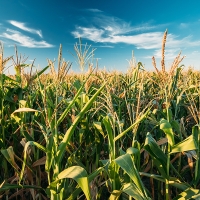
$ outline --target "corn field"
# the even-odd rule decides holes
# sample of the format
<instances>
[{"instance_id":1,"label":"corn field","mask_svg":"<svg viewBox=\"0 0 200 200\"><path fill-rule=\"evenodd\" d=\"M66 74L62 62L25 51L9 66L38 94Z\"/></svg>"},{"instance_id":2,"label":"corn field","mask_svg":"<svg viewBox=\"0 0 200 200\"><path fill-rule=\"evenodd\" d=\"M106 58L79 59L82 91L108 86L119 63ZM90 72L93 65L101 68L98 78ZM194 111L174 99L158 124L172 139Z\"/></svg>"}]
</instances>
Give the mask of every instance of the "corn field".
<instances>
[{"instance_id":1,"label":"corn field","mask_svg":"<svg viewBox=\"0 0 200 200\"><path fill-rule=\"evenodd\" d=\"M33 65L27 66L26 60L17 53L13 56L4 58L3 47L1 43L0 57L0 199L32 200L77 200L107 200L157 200L200 199L200 71L189 69L184 72L184 58L179 53L170 68L166 71L165 60L165 45L168 32L164 32L162 44L162 57L160 65L153 56L152 63L155 70L151 72L146 70L141 62L136 63L133 56L129 62L130 67L126 73L102 71L91 61L95 51L89 46L81 43L73 45L76 52L72 55L76 58L82 73L78 74L68 72L73 64L62 59L62 46L60 46L57 62L49 60L47 66L42 70L33 73ZM6 75L5 72L8 62L12 62L15 69L15 75ZM24 73L24 67L30 67L30 73Z\"/></svg>"}]
</instances>

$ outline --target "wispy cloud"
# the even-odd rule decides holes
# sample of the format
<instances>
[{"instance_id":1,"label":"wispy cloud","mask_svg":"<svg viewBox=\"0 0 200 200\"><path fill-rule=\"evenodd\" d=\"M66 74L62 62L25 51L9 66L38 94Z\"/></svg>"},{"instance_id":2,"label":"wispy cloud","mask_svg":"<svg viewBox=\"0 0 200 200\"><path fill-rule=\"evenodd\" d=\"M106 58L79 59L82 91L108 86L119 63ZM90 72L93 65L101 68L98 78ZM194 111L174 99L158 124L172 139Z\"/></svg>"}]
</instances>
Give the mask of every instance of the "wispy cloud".
<instances>
[{"instance_id":1,"label":"wispy cloud","mask_svg":"<svg viewBox=\"0 0 200 200\"><path fill-rule=\"evenodd\" d=\"M48 43L45 41L44 40L40 41L36 41L35 39L28 36L24 35L20 32L15 30L9 29L7 29L6 32L2 33L2 35L0 35L0 37L14 41L18 44L17 45L30 48L48 48L53 47L53 45Z\"/></svg>"},{"instance_id":2,"label":"wispy cloud","mask_svg":"<svg viewBox=\"0 0 200 200\"><path fill-rule=\"evenodd\" d=\"M173 49L165 49L165 60L171 60L175 58L175 55L179 55L177 54L181 51L180 48L177 48ZM160 58L162 57L161 52L161 50L159 49L155 49L157 50L154 50L153 56L156 58ZM143 58L148 58L148 59L153 57L151 56L147 56Z\"/></svg>"},{"instance_id":3,"label":"wispy cloud","mask_svg":"<svg viewBox=\"0 0 200 200\"><path fill-rule=\"evenodd\" d=\"M82 26L76 25L75 30L71 32L74 37L77 38L81 37L94 42L97 43L105 44L113 46L118 43L132 45L136 48L139 49L153 50L154 51L153 55L157 58L161 58L161 46L164 30L171 24L159 24L155 25L151 22L152 23L144 23L134 26L127 22L119 18L112 16L107 15L103 12L92 14L91 10L91 16L86 19L90 20L87 25ZM166 51L165 52L167 59L174 59L180 51L182 49L188 49L191 47L196 47L200 46L200 40L195 40L192 35L185 37L181 37L175 34L171 33L167 35ZM189 26L188 22L179 24L179 28L186 28ZM148 55L146 58L150 58Z\"/></svg>"},{"instance_id":4,"label":"wispy cloud","mask_svg":"<svg viewBox=\"0 0 200 200\"><path fill-rule=\"evenodd\" d=\"M134 45L139 49L143 48L144 49L150 49L159 48L162 40L163 32L149 32L157 28L161 25L154 26L149 23L144 23L136 26L132 26L131 23L128 23L121 19L116 17L107 15L102 11L87 18L89 20L88 24L93 24L89 26L76 26L74 31L71 32L74 37L77 38L81 37L89 40L94 42L103 43L110 43L114 44L118 43L122 43ZM90 11L90 14L97 9L87 9L87 11Z\"/></svg>"},{"instance_id":5,"label":"wispy cloud","mask_svg":"<svg viewBox=\"0 0 200 200\"><path fill-rule=\"evenodd\" d=\"M8 20L9 23L18 28L25 31L30 32L30 33L40 35L38 36L42 38L43 36L42 35L42 31L40 30L38 30L27 27L25 23L20 22L12 20Z\"/></svg>"},{"instance_id":6,"label":"wispy cloud","mask_svg":"<svg viewBox=\"0 0 200 200\"><path fill-rule=\"evenodd\" d=\"M87 9L87 11L94 12L95 13L99 13L104 12L98 9Z\"/></svg>"},{"instance_id":7,"label":"wispy cloud","mask_svg":"<svg viewBox=\"0 0 200 200\"><path fill-rule=\"evenodd\" d=\"M180 23L179 27L182 29L188 28L189 26L189 24L187 23Z\"/></svg>"},{"instance_id":8,"label":"wispy cloud","mask_svg":"<svg viewBox=\"0 0 200 200\"><path fill-rule=\"evenodd\" d=\"M101 43L114 43L112 44L123 43L133 45L138 49L159 49L161 46L161 44L163 36L163 32L150 32L132 35L121 34L117 34L115 33L116 29L112 31L112 28L108 29L99 28L91 27L93 28L80 27L76 27L76 31L72 32L73 36L77 38L79 37L87 39L94 42ZM185 37L181 39L178 38L178 36L172 34L168 34L167 39L167 45L166 43L167 48L171 48L195 46L200 46L200 40L198 41L192 41L192 36Z\"/></svg>"}]
</instances>

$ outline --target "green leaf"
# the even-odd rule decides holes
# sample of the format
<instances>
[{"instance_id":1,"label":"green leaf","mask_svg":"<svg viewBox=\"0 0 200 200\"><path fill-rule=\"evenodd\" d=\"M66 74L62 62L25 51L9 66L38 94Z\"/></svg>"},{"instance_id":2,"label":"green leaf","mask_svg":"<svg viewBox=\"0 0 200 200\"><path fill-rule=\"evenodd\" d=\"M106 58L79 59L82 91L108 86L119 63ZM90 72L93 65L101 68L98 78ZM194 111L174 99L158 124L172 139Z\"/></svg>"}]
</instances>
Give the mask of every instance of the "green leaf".
<instances>
[{"instance_id":1,"label":"green leaf","mask_svg":"<svg viewBox=\"0 0 200 200\"><path fill-rule=\"evenodd\" d=\"M111 158L114 159L115 159L115 143L113 139L113 134L112 127L109 116L107 116L103 118L103 123L106 129L108 135L109 145L109 154L111 154Z\"/></svg>"},{"instance_id":2,"label":"green leaf","mask_svg":"<svg viewBox=\"0 0 200 200\"><path fill-rule=\"evenodd\" d=\"M19 183L20 183L23 177L24 172L26 164L27 154L27 150L29 146L29 145L33 145L37 147L41 150L46 153L47 152L46 148L39 144L39 143L33 141L29 141L25 144L24 151L24 159L21 172L19 179Z\"/></svg>"},{"instance_id":3,"label":"green leaf","mask_svg":"<svg viewBox=\"0 0 200 200\"><path fill-rule=\"evenodd\" d=\"M140 118L139 116L139 120L138 118L135 123L134 123L128 128L124 131L114 138L114 141L116 141L126 134L126 133L132 129L133 129L133 127L140 123L142 121L146 118L150 110L150 107L143 115L142 114Z\"/></svg>"},{"instance_id":4,"label":"green leaf","mask_svg":"<svg viewBox=\"0 0 200 200\"><path fill-rule=\"evenodd\" d=\"M31 81L33 81L34 80L47 70L49 67L50 66L46 66L46 67L42 69L42 70L38 72L34 75L31 77Z\"/></svg>"},{"instance_id":5,"label":"green leaf","mask_svg":"<svg viewBox=\"0 0 200 200\"><path fill-rule=\"evenodd\" d=\"M149 197L145 197L137 187L132 183L127 183L129 184L125 184L123 187L122 191L128 195L132 197L134 197L134 199L141 200L145 200L150 199Z\"/></svg>"},{"instance_id":6,"label":"green leaf","mask_svg":"<svg viewBox=\"0 0 200 200\"><path fill-rule=\"evenodd\" d=\"M193 135L190 135L190 136L186 138L186 139L181 142L177 144L172 147L172 151L169 153L174 153L188 151L198 149L198 147L195 141L195 139Z\"/></svg>"},{"instance_id":7,"label":"green leaf","mask_svg":"<svg viewBox=\"0 0 200 200\"><path fill-rule=\"evenodd\" d=\"M2 185L1 183L0 192L5 191L7 191L11 189L17 189L28 188L32 189L30 188L35 189L43 189L41 187L33 185L24 185L10 184L5 183Z\"/></svg>"},{"instance_id":8,"label":"green leaf","mask_svg":"<svg viewBox=\"0 0 200 200\"><path fill-rule=\"evenodd\" d=\"M160 124L160 129L163 130L166 135L166 137L168 138L168 142L172 147L174 144L174 135L171 125L167 120L163 119L161 119Z\"/></svg>"},{"instance_id":9,"label":"green leaf","mask_svg":"<svg viewBox=\"0 0 200 200\"><path fill-rule=\"evenodd\" d=\"M101 122L93 122L93 124L95 127L102 135L104 138L104 134L101 124Z\"/></svg>"},{"instance_id":10,"label":"green leaf","mask_svg":"<svg viewBox=\"0 0 200 200\"><path fill-rule=\"evenodd\" d=\"M191 187L190 185L184 182L185 183L181 182L178 178L173 177L169 177L169 184L172 186L177 188L181 190L185 190ZM163 177L159 175L151 174L143 172L140 172L140 175L155 179L156 180L157 180L164 183L166 182L166 179Z\"/></svg>"},{"instance_id":11,"label":"green leaf","mask_svg":"<svg viewBox=\"0 0 200 200\"><path fill-rule=\"evenodd\" d=\"M158 169L162 175L163 177L168 178L167 173L167 167L166 169L167 163L167 157L160 148L150 133L147 133L146 140L145 139L144 149L149 153Z\"/></svg>"},{"instance_id":12,"label":"green leaf","mask_svg":"<svg viewBox=\"0 0 200 200\"><path fill-rule=\"evenodd\" d=\"M199 200L200 198L200 190L191 188L189 188L187 189L181 193L175 198L172 200L184 200L195 199Z\"/></svg>"},{"instance_id":13,"label":"green leaf","mask_svg":"<svg viewBox=\"0 0 200 200\"><path fill-rule=\"evenodd\" d=\"M19 173L19 168L15 161L14 156L15 152L14 154L13 148L11 145L10 147L6 149L2 149L1 152L9 163L11 164L16 171L17 172Z\"/></svg>"},{"instance_id":14,"label":"green leaf","mask_svg":"<svg viewBox=\"0 0 200 200\"><path fill-rule=\"evenodd\" d=\"M118 190L114 190L111 192L111 196L110 194L109 200L119 200L120 196L122 192L123 191Z\"/></svg>"},{"instance_id":15,"label":"green leaf","mask_svg":"<svg viewBox=\"0 0 200 200\"><path fill-rule=\"evenodd\" d=\"M91 198L91 194L90 193L88 177L87 173L85 169L79 166L74 166L70 167L62 171L62 172L58 174L58 179L60 180L66 178L70 178L75 180L81 188L83 191L87 199L88 200L92 199Z\"/></svg>"},{"instance_id":16,"label":"green leaf","mask_svg":"<svg viewBox=\"0 0 200 200\"><path fill-rule=\"evenodd\" d=\"M88 176L89 183L96 178L99 174L100 173L105 169L103 167L99 167L101 168L96 169L93 173ZM67 200L72 200L76 199L79 194L80 194L81 190L82 189L78 186L70 196L69 196Z\"/></svg>"},{"instance_id":17,"label":"green leaf","mask_svg":"<svg viewBox=\"0 0 200 200\"><path fill-rule=\"evenodd\" d=\"M80 121L84 115L91 106L94 101L95 101L97 97L103 89L105 86L107 82L105 82L101 87L101 88L97 90L97 91L92 97L85 105L78 115L77 116L72 124L65 134L63 139L60 144L58 148L57 157L58 155L58 160L61 160L61 158L63 155L65 151L66 146L70 140L73 133L74 133L74 129L75 130L77 125Z\"/></svg>"},{"instance_id":18,"label":"green leaf","mask_svg":"<svg viewBox=\"0 0 200 200\"><path fill-rule=\"evenodd\" d=\"M136 187L138 191L140 191L143 196L146 197L147 197L146 191L141 179L138 171L137 170L133 161L130 154L127 154L123 155L114 160L129 176L135 185L135 187Z\"/></svg>"}]
</instances>

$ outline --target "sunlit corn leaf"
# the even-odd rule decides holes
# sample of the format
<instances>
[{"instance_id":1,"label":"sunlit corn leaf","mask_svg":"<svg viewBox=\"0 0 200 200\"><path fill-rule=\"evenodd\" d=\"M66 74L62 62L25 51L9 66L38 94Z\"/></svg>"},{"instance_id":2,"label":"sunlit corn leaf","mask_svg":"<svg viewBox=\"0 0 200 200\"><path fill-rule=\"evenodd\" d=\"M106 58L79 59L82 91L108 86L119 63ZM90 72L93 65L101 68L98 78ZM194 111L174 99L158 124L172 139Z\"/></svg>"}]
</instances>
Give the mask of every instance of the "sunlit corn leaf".
<instances>
[{"instance_id":1,"label":"sunlit corn leaf","mask_svg":"<svg viewBox=\"0 0 200 200\"><path fill-rule=\"evenodd\" d=\"M18 165L16 164L14 156L15 154L13 150L13 147L11 146L6 149L2 149L1 152L9 163L11 164L16 171L18 173L20 172L18 170L20 169Z\"/></svg>"},{"instance_id":2,"label":"sunlit corn leaf","mask_svg":"<svg viewBox=\"0 0 200 200\"><path fill-rule=\"evenodd\" d=\"M195 139L193 135L190 135L190 136L181 142L180 142L172 147L172 151L169 153L174 153L188 151L197 149L198 147L196 143Z\"/></svg>"},{"instance_id":3,"label":"sunlit corn leaf","mask_svg":"<svg viewBox=\"0 0 200 200\"><path fill-rule=\"evenodd\" d=\"M139 169L140 163L140 152L137 148L131 147L127 149L126 152L128 154L132 155L132 157L136 166L137 169Z\"/></svg>"},{"instance_id":4,"label":"sunlit corn leaf","mask_svg":"<svg viewBox=\"0 0 200 200\"><path fill-rule=\"evenodd\" d=\"M2 188L5 183L5 179L0 185L0 188Z\"/></svg>"},{"instance_id":5,"label":"sunlit corn leaf","mask_svg":"<svg viewBox=\"0 0 200 200\"><path fill-rule=\"evenodd\" d=\"M30 82L36 79L37 78L46 71L49 67L50 66L48 66L44 67L41 71L35 73L37 74L32 75L31 78Z\"/></svg>"},{"instance_id":6,"label":"sunlit corn leaf","mask_svg":"<svg viewBox=\"0 0 200 200\"><path fill-rule=\"evenodd\" d=\"M121 184L120 180L119 173L120 166L115 162L111 162L108 167L108 170L109 178L114 185L114 188L111 189L119 189L121 188Z\"/></svg>"},{"instance_id":7,"label":"sunlit corn leaf","mask_svg":"<svg viewBox=\"0 0 200 200\"><path fill-rule=\"evenodd\" d=\"M116 162L129 176L135 185L136 188L138 188L137 191L138 189L141 193L143 197L148 197L146 193L146 190L140 177L139 172L138 172L132 159L130 154L126 154L124 155L123 155L114 160L114 162Z\"/></svg>"},{"instance_id":8,"label":"sunlit corn leaf","mask_svg":"<svg viewBox=\"0 0 200 200\"><path fill-rule=\"evenodd\" d=\"M122 137L128 132L141 122L145 119L146 119L147 116L150 110L149 108L145 113L138 118L135 123L134 123L128 128L114 138L114 141L116 141Z\"/></svg>"},{"instance_id":9,"label":"sunlit corn leaf","mask_svg":"<svg viewBox=\"0 0 200 200\"><path fill-rule=\"evenodd\" d=\"M182 182L177 178L173 177L169 177L169 184L172 186L177 188L181 190L185 190L191 187L188 183ZM157 180L164 183L166 182L166 180L163 176L159 175L146 173L144 172L140 172L140 175L155 179L156 180Z\"/></svg>"},{"instance_id":10,"label":"sunlit corn leaf","mask_svg":"<svg viewBox=\"0 0 200 200\"><path fill-rule=\"evenodd\" d=\"M102 135L104 138L104 134L101 124L101 122L93 122L93 124L95 127Z\"/></svg>"},{"instance_id":11,"label":"sunlit corn leaf","mask_svg":"<svg viewBox=\"0 0 200 200\"><path fill-rule=\"evenodd\" d=\"M150 133L147 133L146 140L145 139L144 149L149 153L153 160L154 164L155 164L162 175L163 177L168 178L167 173L167 167L166 169L167 163L167 158L166 156L160 148Z\"/></svg>"},{"instance_id":12,"label":"sunlit corn leaf","mask_svg":"<svg viewBox=\"0 0 200 200\"><path fill-rule=\"evenodd\" d=\"M178 195L178 196L173 199L174 200L184 200L195 199L199 200L200 198L200 190L191 188L189 188L187 189Z\"/></svg>"},{"instance_id":13,"label":"sunlit corn leaf","mask_svg":"<svg viewBox=\"0 0 200 200\"><path fill-rule=\"evenodd\" d=\"M91 200L91 196L89 186L88 176L86 170L83 168L79 166L73 166L71 167L70 167L64 170L60 173L59 172L57 179L58 177L58 181L59 180L66 178L70 178L75 180L81 188L83 191L87 199L87 200Z\"/></svg>"},{"instance_id":14,"label":"sunlit corn leaf","mask_svg":"<svg viewBox=\"0 0 200 200\"><path fill-rule=\"evenodd\" d=\"M165 119L161 119L160 124L160 129L163 130L166 135L166 137L168 138L168 142L172 147L174 144L174 135L171 124L166 120Z\"/></svg>"},{"instance_id":15,"label":"sunlit corn leaf","mask_svg":"<svg viewBox=\"0 0 200 200\"><path fill-rule=\"evenodd\" d=\"M88 177L89 183L97 177L104 169L104 167L99 167L101 168L96 169L92 174L88 175ZM81 192L81 188L78 186L70 196L70 197L67 198L67 200L74 200L76 197L77 199L77 197L80 193Z\"/></svg>"},{"instance_id":16,"label":"sunlit corn leaf","mask_svg":"<svg viewBox=\"0 0 200 200\"><path fill-rule=\"evenodd\" d=\"M136 185L132 183L128 183L127 185L126 183L123 187L122 191L128 195L134 198L134 199L141 200L149 200L152 198L148 197L145 197L142 192L137 188L139 187L136 187Z\"/></svg>"},{"instance_id":17,"label":"sunlit corn leaf","mask_svg":"<svg viewBox=\"0 0 200 200\"><path fill-rule=\"evenodd\" d=\"M109 200L119 200L120 196L122 192L123 191L118 190L114 190L111 192L111 196L110 194Z\"/></svg>"},{"instance_id":18,"label":"sunlit corn leaf","mask_svg":"<svg viewBox=\"0 0 200 200\"><path fill-rule=\"evenodd\" d=\"M27 154L27 150L29 146L29 145L33 145L40 149L41 150L46 153L47 152L46 148L39 144L39 143L33 141L29 141L25 144L24 151L24 158L22 167L21 172L19 179L19 183L20 183L23 177L24 172L26 164Z\"/></svg>"},{"instance_id":19,"label":"sunlit corn leaf","mask_svg":"<svg viewBox=\"0 0 200 200\"><path fill-rule=\"evenodd\" d=\"M73 99L67 107L63 112L60 117L57 121L57 126L59 126L59 125L64 119L74 104L79 97L81 93L82 92L85 85L85 84L91 75L90 73L89 75L86 79L85 82L81 85L80 86L80 81L76 80L74 84L75 84L75 88L77 83L78 85L77 87L78 91L74 97L73 98ZM104 87L103 85L103 88L99 91L98 95ZM90 104L90 102L87 102L87 104L85 106L88 104ZM93 101L97 98L95 97Z\"/></svg>"},{"instance_id":20,"label":"sunlit corn leaf","mask_svg":"<svg viewBox=\"0 0 200 200\"><path fill-rule=\"evenodd\" d=\"M50 135L47 142L46 143L46 159L45 168L46 172L49 172L51 168L54 158L53 155L53 147L54 149L53 137L54 136Z\"/></svg>"},{"instance_id":21,"label":"sunlit corn leaf","mask_svg":"<svg viewBox=\"0 0 200 200\"><path fill-rule=\"evenodd\" d=\"M140 152L137 148L131 147L127 149L126 152L126 153L134 156L135 157L139 157L140 153Z\"/></svg>"},{"instance_id":22,"label":"sunlit corn leaf","mask_svg":"<svg viewBox=\"0 0 200 200\"><path fill-rule=\"evenodd\" d=\"M77 116L74 121L71 125L70 127L65 134L63 139L60 144L58 148L57 157L58 155L58 160L61 160L61 158L63 155L63 154L65 151L66 146L70 140L72 135L73 134L75 129L77 125L80 121L84 115L91 106L94 101L95 101L97 97L104 88L107 82L105 82L96 92L91 98L85 105Z\"/></svg>"},{"instance_id":23,"label":"sunlit corn leaf","mask_svg":"<svg viewBox=\"0 0 200 200\"><path fill-rule=\"evenodd\" d=\"M16 110L11 114L13 114L21 112L39 112L41 111L30 108L20 108Z\"/></svg>"},{"instance_id":24,"label":"sunlit corn leaf","mask_svg":"<svg viewBox=\"0 0 200 200\"><path fill-rule=\"evenodd\" d=\"M103 118L103 123L106 129L108 135L109 145L109 153L111 154L111 158L114 159L115 159L115 144L113 138L113 132L112 127L109 116L107 116Z\"/></svg>"}]
</instances>

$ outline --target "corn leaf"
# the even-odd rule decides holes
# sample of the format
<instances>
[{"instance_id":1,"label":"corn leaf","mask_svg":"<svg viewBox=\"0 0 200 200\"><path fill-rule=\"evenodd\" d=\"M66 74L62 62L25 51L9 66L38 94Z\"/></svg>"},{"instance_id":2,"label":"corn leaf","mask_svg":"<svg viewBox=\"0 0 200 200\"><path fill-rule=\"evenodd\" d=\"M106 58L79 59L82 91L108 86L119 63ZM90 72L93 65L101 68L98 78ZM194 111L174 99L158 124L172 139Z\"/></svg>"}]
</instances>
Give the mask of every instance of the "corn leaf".
<instances>
[{"instance_id":1,"label":"corn leaf","mask_svg":"<svg viewBox=\"0 0 200 200\"><path fill-rule=\"evenodd\" d=\"M163 177L168 178L167 173L167 168L166 170L167 162L167 158L166 156L160 148L150 133L148 133L146 137L145 143L144 145L144 149L149 153L158 169L162 175Z\"/></svg>"},{"instance_id":2,"label":"corn leaf","mask_svg":"<svg viewBox=\"0 0 200 200\"><path fill-rule=\"evenodd\" d=\"M114 162L116 162L129 176L135 185L135 187L136 187L138 191L140 191L142 196L144 197L148 197L147 196L144 185L143 184L139 174L137 170L130 154L127 154L123 155L114 160Z\"/></svg>"},{"instance_id":3,"label":"corn leaf","mask_svg":"<svg viewBox=\"0 0 200 200\"><path fill-rule=\"evenodd\" d=\"M144 114L139 117L139 119L137 119L135 123L134 123L128 128L121 133L113 139L115 140L113 141L116 141L122 137L129 131L132 129L138 124L146 118L150 110L149 108Z\"/></svg>"},{"instance_id":4,"label":"corn leaf","mask_svg":"<svg viewBox=\"0 0 200 200\"><path fill-rule=\"evenodd\" d=\"M59 181L60 179L69 178L74 179L76 181L83 191L87 199L88 200L92 199L91 198L91 194L90 193L88 177L87 173L85 169L79 166L74 166L70 167L64 170L60 173L59 172L58 177Z\"/></svg>"},{"instance_id":5,"label":"corn leaf","mask_svg":"<svg viewBox=\"0 0 200 200\"><path fill-rule=\"evenodd\" d=\"M60 144L58 148L57 157L58 155L58 160L61 160L61 158L63 155L63 154L65 151L66 146L70 140L73 133L78 123L79 123L83 116L91 106L92 104L103 89L105 87L106 83L106 81L101 87L92 97L85 105L78 115L75 119L71 126L70 127L65 134L63 139Z\"/></svg>"},{"instance_id":6,"label":"corn leaf","mask_svg":"<svg viewBox=\"0 0 200 200\"><path fill-rule=\"evenodd\" d=\"M152 198L146 197L144 196L138 188L137 186L136 188L136 185L132 183L128 183L127 185L126 183L123 187L122 191L128 195L132 197L134 197L134 199L141 200L148 200L149 198L149 200Z\"/></svg>"},{"instance_id":7,"label":"corn leaf","mask_svg":"<svg viewBox=\"0 0 200 200\"><path fill-rule=\"evenodd\" d=\"M180 152L188 151L197 149L198 147L195 141L195 139L193 135L190 135L190 136L186 138L186 139L179 143L173 146L172 149L171 153L175 153Z\"/></svg>"},{"instance_id":8,"label":"corn leaf","mask_svg":"<svg viewBox=\"0 0 200 200\"><path fill-rule=\"evenodd\" d=\"M14 158L15 152L14 154L13 148L11 145L10 147L6 149L2 149L1 152L9 163L11 164L16 171L18 174L19 172L19 167L16 163Z\"/></svg>"},{"instance_id":9,"label":"corn leaf","mask_svg":"<svg viewBox=\"0 0 200 200\"><path fill-rule=\"evenodd\" d=\"M181 193L176 197L172 200L182 200L195 199L199 200L200 198L200 190L191 188L189 188L187 189Z\"/></svg>"},{"instance_id":10,"label":"corn leaf","mask_svg":"<svg viewBox=\"0 0 200 200\"><path fill-rule=\"evenodd\" d=\"M172 147L174 144L174 135L171 124L166 120L165 119L161 119L160 124L160 129L163 130L166 135L166 137L168 138L168 142Z\"/></svg>"}]
</instances>

